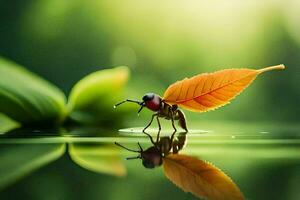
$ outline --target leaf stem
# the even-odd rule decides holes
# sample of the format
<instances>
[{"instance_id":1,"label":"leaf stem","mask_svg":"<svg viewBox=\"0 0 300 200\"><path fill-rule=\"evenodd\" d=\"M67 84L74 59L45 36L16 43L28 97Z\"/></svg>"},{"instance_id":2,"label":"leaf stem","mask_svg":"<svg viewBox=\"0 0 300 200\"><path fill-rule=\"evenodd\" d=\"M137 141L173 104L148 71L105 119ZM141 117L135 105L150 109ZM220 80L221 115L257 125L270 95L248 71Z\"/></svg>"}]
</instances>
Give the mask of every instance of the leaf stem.
<instances>
[{"instance_id":1,"label":"leaf stem","mask_svg":"<svg viewBox=\"0 0 300 200\"><path fill-rule=\"evenodd\" d=\"M259 70L258 70L260 73L273 70L281 70L285 69L285 66L282 64L274 66L267 67Z\"/></svg>"}]
</instances>

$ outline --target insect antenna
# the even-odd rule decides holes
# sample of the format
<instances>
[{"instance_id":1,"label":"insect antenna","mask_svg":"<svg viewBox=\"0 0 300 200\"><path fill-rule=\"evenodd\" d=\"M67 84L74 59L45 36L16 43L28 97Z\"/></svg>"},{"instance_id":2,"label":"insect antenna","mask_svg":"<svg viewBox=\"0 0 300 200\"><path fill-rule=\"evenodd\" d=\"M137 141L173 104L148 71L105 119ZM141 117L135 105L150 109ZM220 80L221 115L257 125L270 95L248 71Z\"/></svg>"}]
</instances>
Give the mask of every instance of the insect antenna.
<instances>
[{"instance_id":1,"label":"insect antenna","mask_svg":"<svg viewBox=\"0 0 300 200\"><path fill-rule=\"evenodd\" d=\"M140 159L141 158L140 154L139 156L131 157L127 157L126 160Z\"/></svg>"},{"instance_id":2,"label":"insect antenna","mask_svg":"<svg viewBox=\"0 0 300 200\"><path fill-rule=\"evenodd\" d=\"M141 151L137 150L130 149L116 142L115 143L116 145L122 148L132 152L141 153L142 151L142 150L141 148L139 144L139 148L140 147Z\"/></svg>"},{"instance_id":3,"label":"insect antenna","mask_svg":"<svg viewBox=\"0 0 300 200\"><path fill-rule=\"evenodd\" d=\"M138 116L139 114L142 110L145 105L145 103L143 102L139 105L141 105L140 109L138 111Z\"/></svg>"},{"instance_id":4,"label":"insect antenna","mask_svg":"<svg viewBox=\"0 0 300 200\"><path fill-rule=\"evenodd\" d=\"M138 145L140 149L140 152L143 152L143 150L139 142L138 141Z\"/></svg>"},{"instance_id":5,"label":"insect antenna","mask_svg":"<svg viewBox=\"0 0 300 200\"><path fill-rule=\"evenodd\" d=\"M144 102L140 102L135 100L126 99L126 100L120 102L114 105L114 109L115 108L120 105L127 102L136 103L140 105L144 104L142 103Z\"/></svg>"}]
</instances>

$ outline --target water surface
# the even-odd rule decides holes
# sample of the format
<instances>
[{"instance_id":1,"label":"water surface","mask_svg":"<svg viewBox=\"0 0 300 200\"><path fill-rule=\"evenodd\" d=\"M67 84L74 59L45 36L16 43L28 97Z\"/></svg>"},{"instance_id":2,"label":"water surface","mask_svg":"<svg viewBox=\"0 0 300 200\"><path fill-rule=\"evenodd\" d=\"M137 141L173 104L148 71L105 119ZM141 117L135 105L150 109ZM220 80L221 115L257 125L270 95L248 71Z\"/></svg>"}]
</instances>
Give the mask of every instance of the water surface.
<instances>
[{"instance_id":1,"label":"water surface","mask_svg":"<svg viewBox=\"0 0 300 200\"><path fill-rule=\"evenodd\" d=\"M0 169L1 177L0 184L1 192L0 199L22 198L31 199L93 199L97 198L110 199L163 199L196 199L190 194L184 193L165 178L161 167L151 170L143 168L140 160L125 161L125 157L134 156L134 153L116 147L113 143L118 142L136 150L138 141L145 149L151 145L149 138L139 130L143 128L124 128L119 131L99 128L89 128L75 128L71 130L62 129L56 130L24 129L17 130L0 136ZM300 199L300 193L298 189L300 182L300 127L295 124L284 124L280 125L260 123L202 122L201 129L197 129L199 123L193 122L187 136L187 145L180 153L194 156L212 163L228 175L240 188L247 199ZM166 136L172 134L172 129L164 129L160 135ZM148 132L155 138L157 132L155 128Z\"/></svg>"}]
</instances>

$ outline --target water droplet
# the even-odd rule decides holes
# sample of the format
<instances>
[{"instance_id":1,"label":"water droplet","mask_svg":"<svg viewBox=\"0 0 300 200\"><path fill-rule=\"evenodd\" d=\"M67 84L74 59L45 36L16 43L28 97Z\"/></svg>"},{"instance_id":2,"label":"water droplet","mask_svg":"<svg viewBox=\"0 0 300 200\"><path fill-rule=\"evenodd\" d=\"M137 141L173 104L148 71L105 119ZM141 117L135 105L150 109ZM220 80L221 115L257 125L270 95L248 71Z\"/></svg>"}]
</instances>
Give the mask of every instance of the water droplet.
<instances>
[{"instance_id":1,"label":"water droplet","mask_svg":"<svg viewBox=\"0 0 300 200\"><path fill-rule=\"evenodd\" d=\"M113 108L116 108L118 106L114 105Z\"/></svg>"},{"instance_id":2,"label":"water droplet","mask_svg":"<svg viewBox=\"0 0 300 200\"><path fill-rule=\"evenodd\" d=\"M231 138L234 139L237 137L233 135L232 134Z\"/></svg>"}]
</instances>

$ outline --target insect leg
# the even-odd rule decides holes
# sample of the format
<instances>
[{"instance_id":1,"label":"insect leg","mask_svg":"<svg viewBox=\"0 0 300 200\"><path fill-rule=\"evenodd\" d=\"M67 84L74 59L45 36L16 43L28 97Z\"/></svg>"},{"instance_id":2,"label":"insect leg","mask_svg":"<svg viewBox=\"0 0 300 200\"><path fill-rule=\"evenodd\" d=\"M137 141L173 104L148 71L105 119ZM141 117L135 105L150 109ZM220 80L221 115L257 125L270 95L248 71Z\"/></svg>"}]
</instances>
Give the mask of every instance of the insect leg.
<instances>
[{"instance_id":1,"label":"insect leg","mask_svg":"<svg viewBox=\"0 0 300 200\"><path fill-rule=\"evenodd\" d=\"M158 115L156 117L158 124L159 128L156 139L156 143L158 143L160 136L161 126Z\"/></svg>"},{"instance_id":2,"label":"insect leg","mask_svg":"<svg viewBox=\"0 0 300 200\"><path fill-rule=\"evenodd\" d=\"M172 147L173 142L176 131L174 131L171 136L170 141L170 147Z\"/></svg>"},{"instance_id":3,"label":"insect leg","mask_svg":"<svg viewBox=\"0 0 300 200\"><path fill-rule=\"evenodd\" d=\"M177 132L177 130L174 123L174 117L175 113L173 112L171 112L171 116L172 126L174 130L174 132Z\"/></svg>"},{"instance_id":4,"label":"insect leg","mask_svg":"<svg viewBox=\"0 0 300 200\"><path fill-rule=\"evenodd\" d=\"M149 138L152 144L155 145L156 144L153 139L153 137L149 134L143 131L143 133L147 135Z\"/></svg>"},{"instance_id":5,"label":"insect leg","mask_svg":"<svg viewBox=\"0 0 300 200\"><path fill-rule=\"evenodd\" d=\"M169 145L171 149L172 147L172 146L175 134L177 131L177 130L174 123L174 119L176 115L176 114L177 113L172 110L170 110L171 116L172 125L174 129L174 131L171 136L170 140L170 144Z\"/></svg>"},{"instance_id":6,"label":"insect leg","mask_svg":"<svg viewBox=\"0 0 300 200\"><path fill-rule=\"evenodd\" d=\"M157 116L157 112L156 114L153 114L151 119L149 123L143 130L144 134L145 132L145 131L152 123L155 116Z\"/></svg>"},{"instance_id":7,"label":"insect leg","mask_svg":"<svg viewBox=\"0 0 300 200\"><path fill-rule=\"evenodd\" d=\"M156 117L158 125L159 131L160 133L161 129L161 126L158 115Z\"/></svg>"},{"instance_id":8,"label":"insect leg","mask_svg":"<svg viewBox=\"0 0 300 200\"><path fill-rule=\"evenodd\" d=\"M186 131L184 132L188 132L186 121L186 119L184 114L181 110L177 109L179 110L176 110L176 114L175 115L178 120L179 120L178 122L181 128L182 128Z\"/></svg>"}]
</instances>

